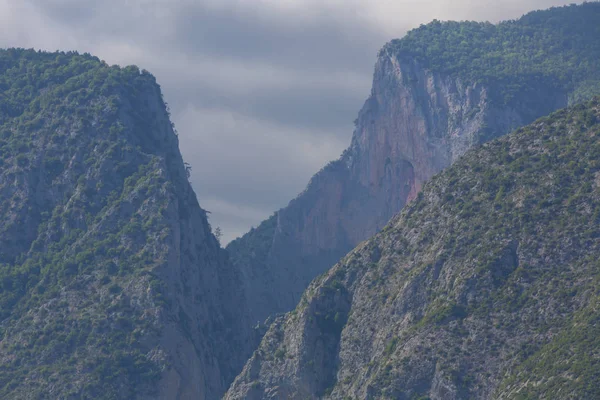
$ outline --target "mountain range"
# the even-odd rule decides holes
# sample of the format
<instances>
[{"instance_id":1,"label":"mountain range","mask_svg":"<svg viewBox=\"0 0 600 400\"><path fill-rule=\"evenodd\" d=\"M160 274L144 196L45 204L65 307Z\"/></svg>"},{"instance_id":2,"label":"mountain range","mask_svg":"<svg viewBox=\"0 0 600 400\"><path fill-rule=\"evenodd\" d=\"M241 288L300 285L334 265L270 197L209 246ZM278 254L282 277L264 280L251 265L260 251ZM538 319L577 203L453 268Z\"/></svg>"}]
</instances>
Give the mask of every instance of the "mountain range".
<instances>
[{"instance_id":1,"label":"mountain range","mask_svg":"<svg viewBox=\"0 0 600 400\"><path fill-rule=\"evenodd\" d=\"M600 102L600 3L594 2L529 13L517 20L498 23L432 21L383 46L376 60L371 94L358 114L349 148L312 178L303 192L253 230L222 249L189 182L190 172L181 156L177 134L155 77L140 68L111 66L89 54L10 49L0 51L0 397L10 399L318 399L473 399L600 398L598 324L600 233Z\"/></svg>"},{"instance_id":2,"label":"mountain range","mask_svg":"<svg viewBox=\"0 0 600 400\"><path fill-rule=\"evenodd\" d=\"M533 12L519 19L498 24L467 22L433 22L409 32L404 38L391 41L381 49L375 67L372 92L359 113L350 146L339 159L330 163L312 178L304 192L256 228L227 246L232 262L241 270L252 320L261 321L271 315L291 311L312 279L324 272L355 246L375 234L416 195L427 180L457 160L469 149L510 132L556 110L586 99L600 92L600 6L597 2L580 5Z\"/></svg>"}]
</instances>

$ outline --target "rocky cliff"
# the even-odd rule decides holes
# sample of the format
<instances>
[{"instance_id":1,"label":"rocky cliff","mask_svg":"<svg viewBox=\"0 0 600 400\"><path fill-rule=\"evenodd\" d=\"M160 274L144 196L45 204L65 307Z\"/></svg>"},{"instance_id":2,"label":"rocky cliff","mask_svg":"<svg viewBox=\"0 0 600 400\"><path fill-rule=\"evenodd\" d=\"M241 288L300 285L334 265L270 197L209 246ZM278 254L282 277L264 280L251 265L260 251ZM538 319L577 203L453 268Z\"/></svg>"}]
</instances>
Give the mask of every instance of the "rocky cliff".
<instances>
[{"instance_id":1,"label":"rocky cliff","mask_svg":"<svg viewBox=\"0 0 600 400\"><path fill-rule=\"evenodd\" d=\"M372 92L359 114L350 146L337 161L332 162L312 178L305 191L261 225L227 247L233 261L242 271L252 319L260 322L270 315L292 309L311 280L326 270L357 244L375 234L396 213L414 198L428 179L457 160L467 149L509 132L573 101L588 97L600 80L598 69L594 66L600 59L599 33L600 9L597 2L528 14L518 21L511 21L497 25L473 23L441 23L437 21L411 32L403 39L390 42L380 52L375 68Z\"/></svg>"},{"instance_id":2,"label":"rocky cliff","mask_svg":"<svg viewBox=\"0 0 600 400\"><path fill-rule=\"evenodd\" d=\"M295 310L277 319L226 395L226 399L478 399L535 398L588 399L600 397L599 327L600 227L600 98L588 104L561 111L466 154L451 167L426 183L417 197L376 236L358 246L329 271L311 283Z\"/></svg>"},{"instance_id":3,"label":"rocky cliff","mask_svg":"<svg viewBox=\"0 0 600 400\"><path fill-rule=\"evenodd\" d=\"M239 275L216 240L190 186L174 132L158 85L150 74L135 67L110 67L92 56L60 53L51 54L12 49L0 52L0 289L0 397L15 399L120 398L218 399L247 357L247 341L250 337Z\"/></svg>"}]
</instances>

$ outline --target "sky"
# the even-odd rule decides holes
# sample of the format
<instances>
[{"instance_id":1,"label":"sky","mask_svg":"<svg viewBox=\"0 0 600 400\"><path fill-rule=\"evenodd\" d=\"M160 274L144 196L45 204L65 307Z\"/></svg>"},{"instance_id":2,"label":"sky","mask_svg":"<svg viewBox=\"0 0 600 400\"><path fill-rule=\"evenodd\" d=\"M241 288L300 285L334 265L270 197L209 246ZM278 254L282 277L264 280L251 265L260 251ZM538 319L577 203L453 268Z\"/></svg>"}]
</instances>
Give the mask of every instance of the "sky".
<instances>
[{"instance_id":1,"label":"sky","mask_svg":"<svg viewBox=\"0 0 600 400\"><path fill-rule=\"evenodd\" d=\"M312 175L328 162L337 158L350 143L354 119L370 92L373 68L378 50L389 40L403 36L409 30L434 19L496 21L517 18L528 11L573 3L559 0L117 0L0 0L0 47L21 47L38 49L89 52L112 64L126 65L135 64L153 73L161 86L178 132L183 157L192 167L191 181L202 207L209 211L212 227L221 227L223 244L244 233L287 203L303 190Z\"/></svg>"}]
</instances>

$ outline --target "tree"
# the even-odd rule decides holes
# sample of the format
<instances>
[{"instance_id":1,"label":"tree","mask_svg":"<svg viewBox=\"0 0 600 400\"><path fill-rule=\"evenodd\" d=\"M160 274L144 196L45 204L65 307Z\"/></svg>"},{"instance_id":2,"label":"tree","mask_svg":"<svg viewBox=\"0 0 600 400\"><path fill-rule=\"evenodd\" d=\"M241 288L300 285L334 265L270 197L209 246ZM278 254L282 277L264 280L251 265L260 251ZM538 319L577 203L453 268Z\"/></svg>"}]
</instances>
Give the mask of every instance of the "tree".
<instances>
[{"instance_id":1,"label":"tree","mask_svg":"<svg viewBox=\"0 0 600 400\"><path fill-rule=\"evenodd\" d=\"M216 227L215 232L214 230L214 235L218 242L220 243L221 242L222 234L223 236L222 231L220 227Z\"/></svg>"}]
</instances>

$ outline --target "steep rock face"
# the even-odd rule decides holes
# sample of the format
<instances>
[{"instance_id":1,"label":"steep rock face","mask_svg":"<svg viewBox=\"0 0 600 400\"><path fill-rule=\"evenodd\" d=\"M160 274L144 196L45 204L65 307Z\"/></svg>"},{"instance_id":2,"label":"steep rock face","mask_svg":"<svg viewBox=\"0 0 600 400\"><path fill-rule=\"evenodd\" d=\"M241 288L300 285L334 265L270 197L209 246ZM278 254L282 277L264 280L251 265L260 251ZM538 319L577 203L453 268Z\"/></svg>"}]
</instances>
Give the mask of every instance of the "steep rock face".
<instances>
[{"instance_id":1,"label":"steep rock face","mask_svg":"<svg viewBox=\"0 0 600 400\"><path fill-rule=\"evenodd\" d=\"M261 321L270 315L287 311L296 305L302 292L313 278L322 273L352 248L378 231L409 201L415 198L424 183L435 174L453 163L469 148L504 134L537 118L567 105L567 93L551 84L541 83L509 105L495 102L496 87L469 82L457 77L425 68L414 58L398 57L384 48L376 63L371 95L359 113L351 145L338 160L331 163L312 178L305 191L267 221L227 247L233 261L243 272L252 319Z\"/></svg>"},{"instance_id":2,"label":"steep rock face","mask_svg":"<svg viewBox=\"0 0 600 400\"><path fill-rule=\"evenodd\" d=\"M225 399L413 399L598 398L599 394L598 330L600 230L600 98L591 103L556 113L514 133L470 152L425 185L423 191L376 236L358 246L329 271L311 283L294 311L277 318L227 394Z\"/></svg>"},{"instance_id":3,"label":"steep rock face","mask_svg":"<svg viewBox=\"0 0 600 400\"><path fill-rule=\"evenodd\" d=\"M301 293L312 279L322 273L352 248L375 233L416 194L428 179L454 162L470 148L507 133L557 109L600 93L600 72L597 67L600 60L600 5L595 2L529 13L520 19L497 24L470 22L433 22L409 32L404 38L391 41L380 52L375 68L372 92L359 114L351 145L338 160L331 163L312 178L305 191L257 228L230 244L227 248L234 262L242 271L252 319L258 321L276 313L288 311L296 305Z\"/></svg>"},{"instance_id":4,"label":"steep rock face","mask_svg":"<svg viewBox=\"0 0 600 400\"><path fill-rule=\"evenodd\" d=\"M36 53L22 50L0 51L2 97L0 103L0 121L2 162L0 173L0 398L124 398L215 399L221 395L247 357L249 332L239 274L212 234L206 218L187 179L187 174L160 90L151 74L133 67L110 67L89 55Z\"/></svg>"}]
</instances>

